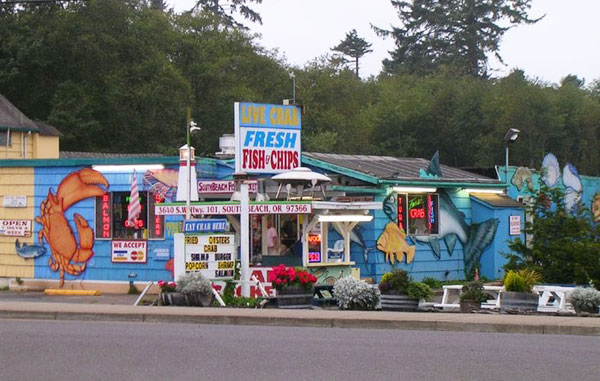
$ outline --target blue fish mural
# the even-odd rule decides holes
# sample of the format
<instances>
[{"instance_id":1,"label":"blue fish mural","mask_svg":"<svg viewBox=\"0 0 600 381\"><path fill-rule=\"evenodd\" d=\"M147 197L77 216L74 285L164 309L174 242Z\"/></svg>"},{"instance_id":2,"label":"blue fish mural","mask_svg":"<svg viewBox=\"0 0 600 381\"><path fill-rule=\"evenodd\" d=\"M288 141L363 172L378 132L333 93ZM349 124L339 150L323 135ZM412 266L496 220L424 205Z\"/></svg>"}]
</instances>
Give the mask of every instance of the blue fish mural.
<instances>
[{"instance_id":1,"label":"blue fish mural","mask_svg":"<svg viewBox=\"0 0 600 381\"><path fill-rule=\"evenodd\" d=\"M351 230L349 236L350 242L359 245L363 251L364 261L366 265L368 256L369 251L373 250L373 248L368 248L362 237L362 227L357 226ZM334 229L342 238L343 236L342 232L339 229L338 225L334 223L330 223L329 227Z\"/></svg>"},{"instance_id":2,"label":"blue fish mural","mask_svg":"<svg viewBox=\"0 0 600 381\"><path fill-rule=\"evenodd\" d=\"M439 196L440 200L439 221L440 230L438 235L425 236L412 236L411 238L419 242L429 244L437 260L441 258L441 253L440 240L443 240L450 256L453 254L454 249L457 240L463 244L465 271L468 275L478 265L483 252L491 243L495 236L499 222L498 219L492 218L480 223L469 226L463 213L458 210L448 195L445 191L440 191ZM383 210L390 220L396 222L397 220L397 202L394 192L384 200Z\"/></svg>"},{"instance_id":3,"label":"blue fish mural","mask_svg":"<svg viewBox=\"0 0 600 381\"><path fill-rule=\"evenodd\" d=\"M45 254L47 249L43 246L35 244L30 245L26 243L20 243L18 239L16 239L15 244L16 251L19 256L26 259L39 257Z\"/></svg>"}]
</instances>

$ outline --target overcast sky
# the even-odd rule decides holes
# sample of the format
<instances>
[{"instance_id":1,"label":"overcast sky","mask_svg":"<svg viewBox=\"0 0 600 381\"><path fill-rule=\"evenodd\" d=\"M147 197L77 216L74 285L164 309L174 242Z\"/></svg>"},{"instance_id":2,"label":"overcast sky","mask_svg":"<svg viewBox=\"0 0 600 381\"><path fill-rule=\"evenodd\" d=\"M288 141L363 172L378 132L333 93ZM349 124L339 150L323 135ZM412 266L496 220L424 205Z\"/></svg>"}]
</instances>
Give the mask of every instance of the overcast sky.
<instances>
[{"instance_id":1,"label":"overcast sky","mask_svg":"<svg viewBox=\"0 0 600 381\"><path fill-rule=\"evenodd\" d=\"M331 52L330 48L338 44L349 30L356 29L359 36L371 43L373 51L361 59L361 77L378 74L381 69L381 61L389 56L389 51L393 49L393 41L376 37L369 24L384 28L399 24L395 9L388 0L263 0L261 5L250 4L262 16L263 26L243 21L253 32L262 34L261 45L269 49L277 49L281 56L285 56L289 64L300 67L318 57ZM597 18L600 13L600 0L533 0L530 18L546 15L544 19L533 25L521 25L507 32L502 40L500 52L507 67L493 59L489 60L492 69L496 76L504 76L514 68L521 68L529 78L537 78L547 82L557 83L566 75L573 74L586 79L586 84L600 77L600 23ZM195 4L196 0L167 0L177 11L188 10Z\"/></svg>"}]
</instances>

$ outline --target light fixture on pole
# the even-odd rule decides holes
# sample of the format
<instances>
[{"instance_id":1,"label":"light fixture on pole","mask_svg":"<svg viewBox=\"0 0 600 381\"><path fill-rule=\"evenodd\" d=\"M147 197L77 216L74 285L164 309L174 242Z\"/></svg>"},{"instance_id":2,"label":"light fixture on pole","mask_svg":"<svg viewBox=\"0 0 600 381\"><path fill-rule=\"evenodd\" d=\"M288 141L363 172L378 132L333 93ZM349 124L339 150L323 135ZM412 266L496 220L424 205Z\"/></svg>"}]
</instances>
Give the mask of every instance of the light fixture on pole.
<instances>
[{"instance_id":1,"label":"light fixture on pole","mask_svg":"<svg viewBox=\"0 0 600 381\"><path fill-rule=\"evenodd\" d=\"M292 71L291 73L290 71L289 76L292 80L293 84L292 95L292 104L295 105L296 103L296 99L295 92L296 88L295 81L295 75Z\"/></svg>"},{"instance_id":2,"label":"light fixture on pole","mask_svg":"<svg viewBox=\"0 0 600 381\"><path fill-rule=\"evenodd\" d=\"M505 144L505 182L507 187L506 190L508 193L508 183L509 185L508 176L509 154L509 145L517 140L520 134L520 130L512 128L510 128L506 133L503 139Z\"/></svg>"},{"instance_id":3,"label":"light fixture on pole","mask_svg":"<svg viewBox=\"0 0 600 381\"><path fill-rule=\"evenodd\" d=\"M187 172L188 170L187 179L186 206L186 220L189 220L191 216L191 176L191 155L193 154L193 150L191 148L191 133L196 130L200 130L196 123L191 119L191 109L189 106L187 109L186 125L187 135Z\"/></svg>"}]
</instances>

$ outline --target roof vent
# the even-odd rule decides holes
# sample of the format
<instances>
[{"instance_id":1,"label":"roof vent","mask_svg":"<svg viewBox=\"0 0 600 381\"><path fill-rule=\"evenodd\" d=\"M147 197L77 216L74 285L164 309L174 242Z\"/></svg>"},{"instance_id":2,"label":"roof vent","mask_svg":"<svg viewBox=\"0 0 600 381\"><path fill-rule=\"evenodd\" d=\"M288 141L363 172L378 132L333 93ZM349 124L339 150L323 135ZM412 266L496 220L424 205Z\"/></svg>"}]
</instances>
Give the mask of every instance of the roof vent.
<instances>
[{"instance_id":1,"label":"roof vent","mask_svg":"<svg viewBox=\"0 0 600 381\"><path fill-rule=\"evenodd\" d=\"M220 152L216 152L215 155L219 158L223 159L230 158L234 157L235 153L235 139L233 134L225 134L219 138L219 147L221 150Z\"/></svg>"}]
</instances>

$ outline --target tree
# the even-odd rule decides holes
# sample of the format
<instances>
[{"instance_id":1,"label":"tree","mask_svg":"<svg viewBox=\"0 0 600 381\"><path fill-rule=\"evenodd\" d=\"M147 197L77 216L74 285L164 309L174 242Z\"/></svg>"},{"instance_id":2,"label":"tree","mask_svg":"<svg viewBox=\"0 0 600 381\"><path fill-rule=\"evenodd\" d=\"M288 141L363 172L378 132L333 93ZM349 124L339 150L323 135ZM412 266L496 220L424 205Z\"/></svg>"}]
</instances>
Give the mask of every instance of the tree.
<instances>
[{"instance_id":1,"label":"tree","mask_svg":"<svg viewBox=\"0 0 600 381\"><path fill-rule=\"evenodd\" d=\"M588 284L591 280L598 289L600 286L600 224L594 224L590 210L580 203L574 211L568 211L565 206L564 199L564 192L558 188L548 188L541 182L540 190L535 196L534 202L526 211L534 217L533 222L526 222L524 233L533 235L533 241L528 245L519 238L510 243L509 247L513 253L507 255L509 261L505 267L507 270L526 269L534 270L540 274L544 282L555 283L565 283Z\"/></svg>"},{"instance_id":2,"label":"tree","mask_svg":"<svg viewBox=\"0 0 600 381\"><path fill-rule=\"evenodd\" d=\"M258 4L262 4L262 0L198 0L192 11L200 8L213 14L220 20L222 25L226 27L231 27L247 29L244 25L235 20L233 15L239 12L245 19L262 24L262 20L259 14L248 6L246 3L254 2Z\"/></svg>"},{"instance_id":3,"label":"tree","mask_svg":"<svg viewBox=\"0 0 600 381\"><path fill-rule=\"evenodd\" d=\"M429 73L444 65L453 67L458 73L484 77L487 76L487 53L493 53L502 63L502 59L498 52L500 41L506 31L516 25L523 23L535 23L542 18L530 19L527 14L532 0L415 0L411 2L396 0L390 1L397 9L402 26L387 30L373 27L380 36L395 38L396 48L391 54L393 58L384 60L384 70L388 73L406 72L420 74Z\"/></svg>"},{"instance_id":4,"label":"tree","mask_svg":"<svg viewBox=\"0 0 600 381\"><path fill-rule=\"evenodd\" d=\"M372 52L370 48L372 44L357 36L357 31L354 29L347 33L346 34L346 38L333 48L331 50L339 52L343 55L348 56L354 59L355 65L355 69L356 77L359 78L359 59L366 54Z\"/></svg>"}]
</instances>

